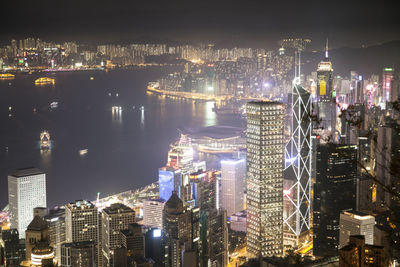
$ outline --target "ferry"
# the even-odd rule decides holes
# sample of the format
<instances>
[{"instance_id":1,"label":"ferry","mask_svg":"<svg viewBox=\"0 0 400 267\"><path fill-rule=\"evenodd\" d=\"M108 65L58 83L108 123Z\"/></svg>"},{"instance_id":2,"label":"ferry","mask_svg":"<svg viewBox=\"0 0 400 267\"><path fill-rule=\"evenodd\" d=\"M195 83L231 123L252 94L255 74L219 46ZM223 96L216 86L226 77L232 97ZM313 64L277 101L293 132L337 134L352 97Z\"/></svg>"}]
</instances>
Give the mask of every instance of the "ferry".
<instances>
[{"instance_id":1,"label":"ferry","mask_svg":"<svg viewBox=\"0 0 400 267\"><path fill-rule=\"evenodd\" d=\"M53 102L50 104L50 108L54 109L58 107L58 102Z\"/></svg>"},{"instance_id":2,"label":"ferry","mask_svg":"<svg viewBox=\"0 0 400 267\"><path fill-rule=\"evenodd\" d=\"M43 131L42 133L41 131L40 138L40 147L42 150L49 149L50 149L51 142L50 141L50 135L47 131Z\"/></svg>"},{"instance_id":3,"label":"ferry","mask_svg":"<svg viewBox=\"0 0 400 267\"><path fill-rule=\"evenodd\" d=\"M94 77L90 77L90 80L94 80Z\"/></svg>"},{"instance_id":4,"label":"ferry","mask_svg":"<svg viewBox=\"0 0 400 267\"><path fill-rule=\"evenodd\" d=\"M7 80L14 79L15 77L15 75L14 74L6 73L0 73L0 79L3 80Z\"/></svg>"},{"instance_id":5,"label":"ferry","mask_svg":"<svg viewBox=\"0 0 400 267\"><path fill-rule=\"evenodd\" d=\"M79 154L82 156L88 153L88 149L81 149L83 150L79 150Z\"/></svg>"},{"instance_id":6,"label":"ferry","mask_svg":"<svg viewBox=\"0 0 400 267\"><path fill-rule=\"evenodd\" d=\"M55 83L55 79L50 78L46 77L42 77L35 80L35 85L54 85Z\"/></svg>"},{"instance_id":7,"label":"ferry","mask_svg":"<svg viewBox=\"0 0 400 267\"><path fill-rule=\"evenodd\" d=\"M118 112L122 111L122 107L120 106L113 106L112 109L113 113L114 112L120 111Z\"/></svg>"},{"instance_id":8,"label":"ferry","mask_svg":"<svg viewBox=\"0 0 400 267\"><path fill-rule=\"evenodd\" d=\"M141 106L140 109L142 111L144 111L144 106Z\"/></svg>"}]
</instances>

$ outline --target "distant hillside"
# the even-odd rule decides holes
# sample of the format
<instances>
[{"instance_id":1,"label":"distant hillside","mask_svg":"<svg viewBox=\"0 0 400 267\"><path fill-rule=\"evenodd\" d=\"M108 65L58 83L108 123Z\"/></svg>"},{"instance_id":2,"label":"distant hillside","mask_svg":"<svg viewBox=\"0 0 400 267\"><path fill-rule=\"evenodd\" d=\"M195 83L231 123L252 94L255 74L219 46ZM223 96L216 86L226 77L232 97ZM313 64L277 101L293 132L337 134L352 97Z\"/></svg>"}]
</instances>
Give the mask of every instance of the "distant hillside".
<instances>
[{"instance_id":1,"label":"distant hillside","mask_svg":"<svg viewBox=\"0 0 400 267\"><path fill-rule=\"evenodd\" d=\"M368 76L372 74L381 74L383 67L393 67L398 70L400 70L400 40L396 40L378 45L362 48L349 48L347 47L336 49L329 51L329 56L333 65L335 75L340 75L345 77L349 77L351 69L357 71L365 76ZM318 64L323 57L323 51L315 53L307 52L303 53L302 60L304 63L302 72L307 74L316 70Z\"/></svg>"}]
</instances>

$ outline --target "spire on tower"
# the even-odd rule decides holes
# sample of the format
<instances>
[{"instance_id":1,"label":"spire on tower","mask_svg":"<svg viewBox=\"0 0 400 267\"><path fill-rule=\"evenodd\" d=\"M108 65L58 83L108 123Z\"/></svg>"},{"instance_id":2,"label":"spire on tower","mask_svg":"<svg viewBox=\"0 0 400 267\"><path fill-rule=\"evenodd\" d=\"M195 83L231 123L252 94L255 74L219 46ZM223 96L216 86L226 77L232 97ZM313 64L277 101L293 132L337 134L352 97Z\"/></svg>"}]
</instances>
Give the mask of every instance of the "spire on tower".
<instances>
[{"instance_id":1,"label":"spire on tower","mask_svg":"<svg viewBox=\"0 0 400 267\"><path fill-rule=\"evenodd\" d=\"M325 58L328 59L328 37L326 40L325 54Z\"/></svg>"}]
</instances>

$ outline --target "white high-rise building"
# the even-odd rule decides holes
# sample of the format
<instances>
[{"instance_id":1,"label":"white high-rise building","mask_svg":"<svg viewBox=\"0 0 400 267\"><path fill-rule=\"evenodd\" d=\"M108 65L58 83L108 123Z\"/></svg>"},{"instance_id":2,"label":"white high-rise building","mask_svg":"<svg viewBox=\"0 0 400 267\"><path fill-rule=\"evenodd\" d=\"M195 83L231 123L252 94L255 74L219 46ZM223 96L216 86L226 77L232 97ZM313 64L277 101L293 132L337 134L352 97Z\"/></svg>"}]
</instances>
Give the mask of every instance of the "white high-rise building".
<instances>
[{"instance_id":1,"label":"white high-rise building","mask_svg":"<svg viewBox=\"0 0 400 267\"><path fill-rule=\"evenodd\" d=\"M249 102L246 107L247 117L247 178L246 182L247 186L247 249L248 257L254 257L281 256L283 253L283 182L284 148L283 143L285 106L277 102Z\"/></svg>"},{"instance_id":2,"label":"white high-rise building","mask_svg":"<svg viewBox=\"0 0 400 267\"><path fill-rule=\"evenodd\" d=\"M351 212L345 211L340 214L340 233L339 240L340 248L347 246L349 242L350 236L355 235L363 235L365 238L365 243L369 245L373 245L374 239L374 233L375 219L373 216L358 212L351 211Z\"/></svg>"},{"instance_id":3,"label":"white high-rise building","mask_svg":"<svg viewBox=\"0 0 400 267\"><path fill-rule=\"evenodd\" d=\"M222 206L227 212L228 217L235 213L244 210L244 193L246 170L246 163L244 159L233 159L229 160L221 160L221 200Z\"/></svg>"},{"instance_id":4,"label":"white high-rise building","mask_svg":"<svg viewBox=\"0 0 400 267\"><path fill-rule=\"evenodd\" d=\"M163 216L163 211L165 203L163 200L159 199L148 199L144 201L143 206L143 225L151 227L156 227L160 229L162 229Z\"/></svg>"},{"instance_id":5,"label":"white high-rise building","mask_svg":"<svg viewBox=\"0 0 400 267\"><path fill-rule=\"evenodd\" d=\"M23 169L19 169L15 171L8 176L8 188L9 204L11 227L12 228L18 229L20 239L21 238L25 238L25 231L32 220L34 216L34 207L47 207L46 200L46 176L44 172L36 168L25 168Z\"/></svg>"}]
</instances>

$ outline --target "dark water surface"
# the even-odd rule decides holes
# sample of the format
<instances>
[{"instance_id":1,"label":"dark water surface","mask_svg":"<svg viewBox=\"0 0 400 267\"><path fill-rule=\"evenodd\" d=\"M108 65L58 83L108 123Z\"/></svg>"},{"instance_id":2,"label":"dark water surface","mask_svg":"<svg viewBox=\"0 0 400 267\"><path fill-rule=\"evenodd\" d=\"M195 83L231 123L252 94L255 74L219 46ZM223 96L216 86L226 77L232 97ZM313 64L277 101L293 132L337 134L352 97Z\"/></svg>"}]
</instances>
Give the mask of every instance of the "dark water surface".
<instances>
[{"instance_id":1,"label":"dark water surface","mask_svg":"<svg viewBox=\"0 0 400 267\"><path fill-rule=\"evenodd\" d=\"M107 72L83 72L48 74L57 80L53 86L38 87L33 84L38 75L19 74L13 81L0 81L0 209L7 205L7 176L13 169L32 166L38 167L47 172L47 193L49 206L62 205L76 199L96 199L96 192L101 192L101 196L136 188L156 181L158 168L165 164L170 143L174 142L179 136L177 129L183 127L222 125L238 126L243 123L232 117L218 117L212 110L213 102L196 103L188 100L174 100L146 93L147 82L154 80L173 70L165 68L147 68L132 70L119 70ZM39 135L42 130L48 130L51 136L52 148L49 153L41 153L39 146ZM121 114L111 112L114 105L123 107ZM51 110L49 104L54 101L59 101L59 108ZM78 153L82 149L88 149L88 153L82 156ZM10 105L12 109L12 117L8 117ZM145 107L145 112L139 110L140 105ZM95 80L89 80L92 75ZM35 107L37 112L32 112Z\"/></svg>"}]
</instances>

